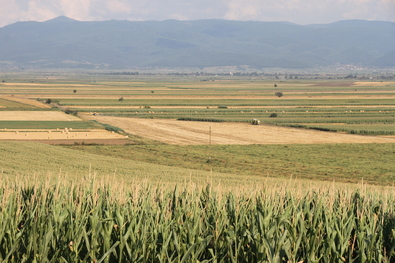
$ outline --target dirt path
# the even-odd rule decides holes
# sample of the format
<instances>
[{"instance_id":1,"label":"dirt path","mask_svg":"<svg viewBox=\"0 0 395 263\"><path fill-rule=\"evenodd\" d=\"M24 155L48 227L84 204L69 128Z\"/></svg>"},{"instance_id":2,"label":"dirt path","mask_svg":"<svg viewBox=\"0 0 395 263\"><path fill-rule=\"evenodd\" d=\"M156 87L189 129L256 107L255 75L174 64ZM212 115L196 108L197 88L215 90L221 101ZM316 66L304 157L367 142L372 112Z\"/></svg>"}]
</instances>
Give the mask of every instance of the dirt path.
<instances>
[{"instance_id":1,"label":"dirt path","mask_svg":"<svg viewBox=\"0 0 395 263\"><path fill-rule=\"evenodd\" d=\"M395 138L384 137L364 136L325 132L310 130L263 125L255 126L244 123L228 123L196 122L156 119L148 119L130 118L99 116L86 115L85 118L96 120L102 123L106 123L123 129L128 133L150 139L159 141L170 144L187 145L212 144L304 144L327 143L395 143Z\"/></svg>"}]
</instances>

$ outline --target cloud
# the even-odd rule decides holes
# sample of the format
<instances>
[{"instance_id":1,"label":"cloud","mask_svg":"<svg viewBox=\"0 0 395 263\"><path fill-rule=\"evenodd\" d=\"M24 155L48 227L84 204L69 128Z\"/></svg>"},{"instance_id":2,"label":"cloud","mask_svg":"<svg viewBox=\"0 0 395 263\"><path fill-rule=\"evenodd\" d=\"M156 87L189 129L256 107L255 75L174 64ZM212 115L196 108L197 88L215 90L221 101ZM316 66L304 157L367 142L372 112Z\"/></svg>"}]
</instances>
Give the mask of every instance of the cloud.
<instances>
[{"instance_id":1,"label":"cloud","mask_svg":"<svg viewBox=\"0 0 395 263\"><path fill-rule=\"evenodd\" d=\"M132 8L130 4L125 1L117 0L113 0L111 1L107 1L106 6L107 4L107 9L112 13L128 13L132 12Z\"/></svg>"},{"instance_id":2,"label":"cloud","mask_svg":"<svg viewBox=\"0 0 395 263\"><path fill-rule=\"evenodd\" d=\"M278 0L274 2L267 0L232 0L228 2L224 19L243 20L278 21L287 21L301 24L334 22L339 20L352 19L357 19L376 20L381 18L381 20L395 21L395 0L325 0L321 1L313 0Z\"/></svg>"},{"instance_id":3,"label":"cloud","mask_svg":"<svg viewBox=\"0 0 395 263\"><path fill-rule=\"evenodd\" d=\"M62 15L75 19L84 21L95 20L125 19L132 20L155 20L176 19L180 20L209 19L254 20L261 21L287 21L301 24L318 23L325 23L348 19L358 19L395 21L395 0L279 0L275 1L269 0L172 0L165 1L161 0L0 0L0 5L3 12L0 18L0 27L18 21L34 20L43 21Z\"/></svg>"},{"instance_id":4,"label":"cloud","mask_svg":"<svg viewBox=\"0 0 395 263\"><path fill-rule=\"evenodd\" d=\"M260 16L261 11L260 13L261 8L251 3L249 4L245 2L235 1L231 1L228 6L228 10L224 16L225 19L234 20L256 20Z\"/></svg>"}]
</instances>

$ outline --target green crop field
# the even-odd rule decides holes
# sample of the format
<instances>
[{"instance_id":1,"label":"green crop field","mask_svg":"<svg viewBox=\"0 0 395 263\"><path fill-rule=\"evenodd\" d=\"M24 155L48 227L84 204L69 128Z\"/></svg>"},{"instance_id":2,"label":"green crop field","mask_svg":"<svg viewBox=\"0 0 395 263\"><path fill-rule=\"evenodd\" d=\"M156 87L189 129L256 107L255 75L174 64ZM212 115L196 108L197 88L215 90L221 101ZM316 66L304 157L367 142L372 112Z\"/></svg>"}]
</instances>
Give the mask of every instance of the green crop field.
<instances>
[{"instance_id":1,"label":"green crop field","mask_svg":"<svg viewBox=\"0 0 395 263\"><path fill-rule=\"evenodd\" d=\"M106 148L107 153L113 151L113 156L105 156L36 143L22 142L3 142L0 146L1 187L0 234L0 259L5 262L172 262L298 262L302 261L329 262L392 262L395 256L395 242L393 214L395 210L393 187L377 187L364 184L341 184L333 182L320 183L300 179L276 180L269 177L208 172L128 160L114 149ZM333 154L338 154L343 151L345 159L370 158L355 153L362 150L366 152L375 149L375 145L369 145L365 148L337 149L339 145L329 145L325 150ZM196 160L196 153L203 149L178 149L174 147L158 149L159 153L168 150L169 157L178 154L175 159L191 150L190 158ZM322 158L321 148L310 149L296 147L283 158L288 161L291 156L309 150ZM255 154L247 148L228 148L224 146L223 152L232 152L251 157ZM272 147L256 154L269 153L273 159L284 154L281 150ZM393 148L385 145L374 154L393 154ZM369 159L355 164L368 166ZM380 161L376 159L377 165L384 165L386 158ZM321 162L334 162L339 160L329 158ZM128 151L131 155L142 148ZM348 161L344 159L341 165L349 165ZM246 161L241 158L237 162ZM214 149L213 153L221 152Z\"/></svg>"},{"instance_id":2,"label":"green crop field","mask_svg":"<svg viewBox=\"0 0 395 263\"><path fill-rule=\"evenodd\" d=\"M306 190L298 194L285 184L281 187L271 187L256 191L249 188L248 192L241 189L230 191L208 185L204 188L187 183L183 186L162 188L140 183L129 186L121 186L88 178L86 182L69 184L59 181L55 183L22 183L4 182L0 196L2 203L0 227L0 259L5 262L289 262L393 262L395 256L394 211L393 193L384 189L334 190ZM299 187L305 187L297 182L291 182Z\"/></svg>"},{"instance_id":3,"label":"green crop field","mask_svg":"<svg viewBox=\"0 0 395 263\"><path fill-rule=\"evenodd\" d=\"M238 262L395 262L394 212L395 144L237 145L166 145L130 134L131 144L121 145L74 144L57 146L31 142L1 141L0 149L0 262L11 262ZM6 83L0 83L0 95L13 95L45 102L51 98L54 108L45 110L61 110L78 115L95 113L102 115L144 118L159 118L216 121L249 122L256 117L266 124L379 136L393 136L395 132L395 83L365 80L361 83L344 79L319 80L309 79L281 79L255 77L175 76L113 76L104 74L46 73L9 73ZM88 129L100 125L93 121L26 121L0 121L0 129L54 129L59 128ZM0 99L1 109L38 110L32 106ZM103 124L107 129L122 132L119 128ZM276 96L275 92L283 92L283 97Z\"/></svg>"},{"instance_id":4,"label":"green crop field","mask_svg":"<svg viewBox=\"0 0 395 263\"><path fill-rule=\"evenodd\" d=\"M67 147L85 152L131 160L141 161L154 164L158 164L202 170L236 174L247 178L254 177L263 178L268 176L282 178L291 176L306 179L316 179L325 181L348 182L358 183L362 180L372 184L393 185L395 181L395 161L395 144L314 144L312 145L209 145L192 146L158 145L96 146L69 146Z\"/></svg>"},{"instance_id":5,"label":"green crop field","mask_svg":"<svg viewBox=\"0 0 395 263\"><path fill-rule=\"evenodd\" d=\"M0 121L0 129L24 129L28 130L33 129L61 129L65 128L80 129L89 129L101 127L98 125L93 124L95 123L84 121Z\"/></svg>"}]
</instances>

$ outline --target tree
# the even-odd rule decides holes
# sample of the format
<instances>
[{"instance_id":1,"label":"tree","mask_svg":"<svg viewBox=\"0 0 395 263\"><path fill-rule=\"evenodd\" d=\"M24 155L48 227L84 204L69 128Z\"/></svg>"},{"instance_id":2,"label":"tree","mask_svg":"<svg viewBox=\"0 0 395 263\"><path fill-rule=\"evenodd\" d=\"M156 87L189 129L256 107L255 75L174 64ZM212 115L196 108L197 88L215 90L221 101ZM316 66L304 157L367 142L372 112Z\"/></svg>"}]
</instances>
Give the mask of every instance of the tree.
<instances>
[{"instance_id":1,"label":"tree","mask_svg":"<svg viewBox=\"0 0 395 263\"><path fill-rule=\"evenodd\" d=\"M46 102L47 104L51 104L52 102L52 100L51 99L47 99Z\"/></svg>"},{"instance_id":2,"label":"tree","mask_svg":"<svg viewBox=\"0 0 395 263\"><path fill-rule=\"evenodd\" d=\"M277 97L281 97L285 95L281 92L277 92L275 94Z\"/></svg>"},{"instance_id":3,"label":"tree","mask_svg":"<svg viewBox=\"0 0 395 263\"><path fill-rule=\"evenodd\" d=\"M123 101L124 99L125 98L121 97L117 100L119 101Z\"/></svg>"},{"instance_id":4,"label":"tree","mask_svg":"<svg viewBox=\"0 0 395 263\"><path fill-rule=\"evenodd\" d=\"M274 87L277 87L277 84L274 84Z\"/></svg>"},{"instance_id":5,"label":"tree","mask_svg":"<svg viewBox=\"0 0 395 263\"><path fill-rule=\"evenodd\" d=\"M75 93L78 91L75 89L72 91Z\"/></svg>"}]
</instances>

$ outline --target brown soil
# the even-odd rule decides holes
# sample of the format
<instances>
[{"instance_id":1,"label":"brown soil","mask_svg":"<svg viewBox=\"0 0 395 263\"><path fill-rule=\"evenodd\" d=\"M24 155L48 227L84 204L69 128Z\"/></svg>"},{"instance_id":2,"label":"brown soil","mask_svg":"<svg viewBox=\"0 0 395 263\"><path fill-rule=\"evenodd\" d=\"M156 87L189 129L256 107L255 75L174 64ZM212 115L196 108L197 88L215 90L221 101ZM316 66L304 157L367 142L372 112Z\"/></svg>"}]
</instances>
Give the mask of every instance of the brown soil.
<instances>
[{"instance_id":1,"label":"brown soil","mask_svg":"<svg viewBox=\"0 0 395 263\"><path fill-rule=\"evenodd\" d=\"M228 123L196 122L156 119L146 119L98 116L87 115L86 118L95 120L121 128L128 133L142 137L170 144L187 145L212 144L305 144L328 143L395 143L395 138L386 137L364 136L301 129L264 125L256 126L244 123Z\"/></svg>"}]
</instances>

